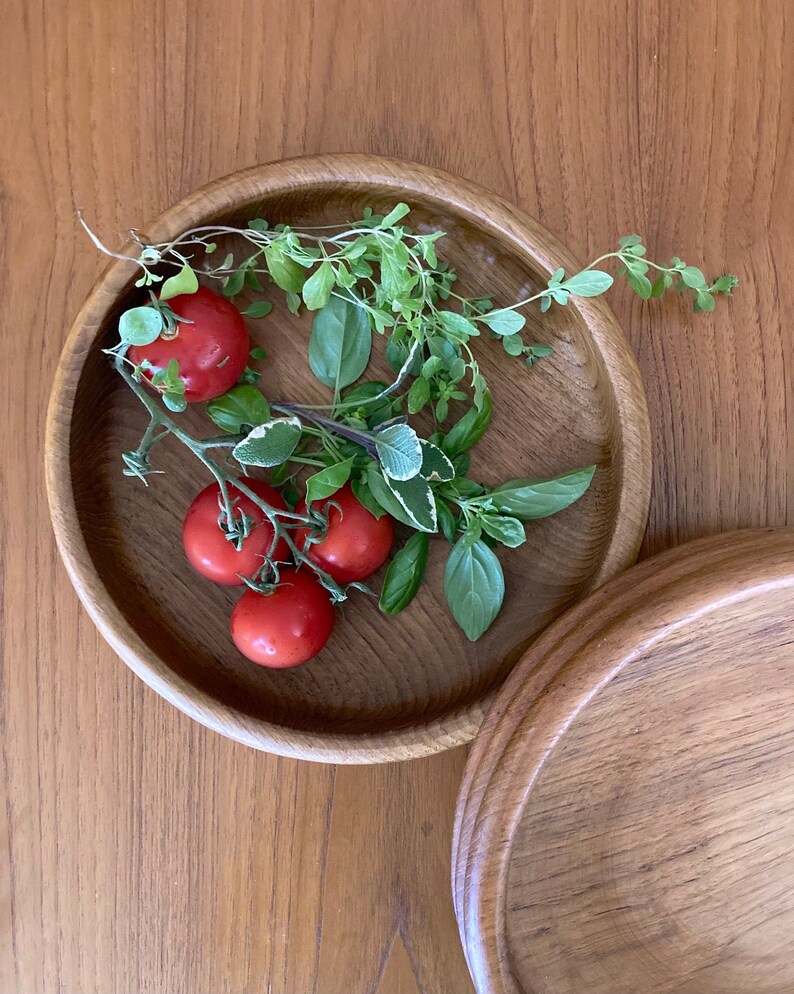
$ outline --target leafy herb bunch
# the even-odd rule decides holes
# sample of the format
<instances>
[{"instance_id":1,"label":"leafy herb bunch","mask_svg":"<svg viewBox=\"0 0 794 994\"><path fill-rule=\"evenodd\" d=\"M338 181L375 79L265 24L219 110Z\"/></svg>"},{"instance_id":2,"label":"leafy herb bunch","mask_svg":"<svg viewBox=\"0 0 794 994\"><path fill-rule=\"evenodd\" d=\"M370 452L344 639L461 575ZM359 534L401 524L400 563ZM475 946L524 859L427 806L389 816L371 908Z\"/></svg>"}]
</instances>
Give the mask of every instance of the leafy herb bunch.
<instances>
[{"instance_id":1,"label":"leafy herb bunch","mask_svg":"<svg viewBox=\"0 0 794 994\"><path fill-rule=\"evenodd\" d=\"M551 481L523 477L492 488L469 478L469 450L485 435L492 417L492 398L471 346L484 334L529 368L551 352L549 345L525 340L522 309L536 302L542 313L575 297L596 297L610 288L614 278L598 266L611 260L641 298L659 297L672 287L690 296L696 311L712 311L717 294L730 294L738 279L726 275L709 282L700 270L675 257L666 265L649 261L639 235L621 238L618 247L571 276L559 268L544 287L521 301L497 307L490 297L470 298L457 294L455 273L437 256L436 245L444 232L417 233L403 222L410 209L401 202L385 215L366 210L359 222L300 231L253 218L244 229L219 224L190 229L168 243L152 244L134 233L141 273L136 285L149 291L149 302L121 314L118 345L110 351L118 371L149 412L150 422L137 449L124 454L125 473L144 479L154 471L148 453L167 434L176 437L210 470L220 486L219 526L238 549L253 525L230 496L230 484L256 503L274 528L273 544L259 571L245 582L265 593L279 583L279 564L272 555L283 536L296 563L314 570L336 603L349 594L306 556L310 543L322 540L335 493L349 481L357 500L377 516L387 513L415 531L391 561L380 596L380 608L393 615L409 605L424 579L431 533L441 532L450 545L443 587L451 612L469 639L478 639L498 615L504 596L504 577L495 546L514 548L526 541L525 523L563 510L585 493L596 469L592 466L575 469ZM167 301L198 290L198 272L205 281L219 281L224 295L233 299L245 289L263 293L268 282L282 291L293 314L303 308L315 313L309 341L309 364L314 375L330 392L329 403L320 407L266 398L256 384L259 374L249 366L235 387L207 404L206 413L224 434L197 440L174 417L186 408L185 387L175 360L149 377L157 395L144 388L148 369L129 360L128 349L180 334L180 320ZM271 507L243 483L240 469L268 466L294 508L297 501L296 475L309 465L305 514ZM395 374L391 383L362 379L369 365L374 335L385 336L385 355ZM408 418L429 408L435 428L428 438L420 437ZM215 262L218 242L234 235L247 249ZM272 304L259 298L242 312L252 318L266 318ZM450 402L467 402L466 412L449 427ZM293 529L310 528L305 547L294 541ZM86 228L99 249L112 253ZM265 351L254 349L251 357L262 360ZM165 266L176 270L167 278L160 274Z\"/></svg>"}]
</instances>

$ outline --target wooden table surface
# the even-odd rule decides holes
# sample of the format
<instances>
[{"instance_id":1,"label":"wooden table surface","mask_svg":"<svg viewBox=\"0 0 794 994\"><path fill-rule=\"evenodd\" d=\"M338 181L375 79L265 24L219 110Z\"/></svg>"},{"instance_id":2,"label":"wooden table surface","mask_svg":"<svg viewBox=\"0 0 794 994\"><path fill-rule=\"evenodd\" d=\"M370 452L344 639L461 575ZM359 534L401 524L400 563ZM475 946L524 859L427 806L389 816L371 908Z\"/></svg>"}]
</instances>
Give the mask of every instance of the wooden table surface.
<instances>
[{"instance_id":1,"label":"wooden table surface","mask_svg":"<svg viewBox=\"0 0 794 994\"><path fill-rule=\"evenodd\" d=\"M693 317L680 300L645 305L621 291L610 298L635 350L647 389L653 428L654 488L645 555L695 536L740 526L794 524L794 338L790 322L794 291L793 4L773 1L502 0L193 0L6 0L3 19L2 168L2 515L3 607L0 992L134 994L429 992L459 994L471 990L453 918L449 882L450 829L465 752L384 768L340 768L303 764L249 751L194 724L138 681L102 642L70 587L52 540L42 482L42 433L50 381L68 327L102 264L74 221L77 206L111 242L207 180L250 164L305 152L351 150L386 153L442 167L488 186L536 215L584 260L612 245L618 235L640 230L654 253L740 274L741 287L712 314Z\"/></svg>"}]
</instances>

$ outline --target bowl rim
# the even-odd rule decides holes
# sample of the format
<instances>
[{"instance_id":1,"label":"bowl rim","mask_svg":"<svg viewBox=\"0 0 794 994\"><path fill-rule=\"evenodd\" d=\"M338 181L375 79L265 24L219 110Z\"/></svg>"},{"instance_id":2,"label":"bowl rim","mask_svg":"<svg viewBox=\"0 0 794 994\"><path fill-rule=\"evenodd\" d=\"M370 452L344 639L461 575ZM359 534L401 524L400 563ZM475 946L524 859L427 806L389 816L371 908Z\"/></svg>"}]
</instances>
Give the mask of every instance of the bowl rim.
<instances>
[{"instance_id":1,"label":"bowl rim","mask_svg":"<svg viewBox=\"0 0 794 994\"><path fill-rule=\"evenodd\" d=\"M703 616L731 605L736 609L773 589L794 588L794 527L777 526L719 533L687 542L645 560L581 600L548 626L509 674L483 724L482 732L468 757L456 804L452 849L452 883L453 901L464 951L477 991L499 991L503 994L527 994L513 971L507 936L507 898L514 837L542 771L580 713L613 680L656 645Z\"/></svg>"},{"instance_id":2,"label":"bowl rim","mask_svg":"<svg viewBox=\"0 0 794 994\"><path fill-rule=\"evenodd\" d=\"M99 278L76 317L64 345L53 382L46 422L44 462L47 494L56 543L78 597L102 635L120 657L148 685L191 718L240 743L281 755L324 762L360 764L424 757L472 741L487 710L499 689L431 720L380 733L350 733L301 731L242 714L177 675L135 632L105 588L91 560L78 520L70 464L71 417L81 370L100 325L134 275L125 259L113 259ZM267 194L336 183L372 185L409 201L412 194L437 200L496 236L506 239L535 268L550 274L560 265L577 272L575 259L540 223L503 198L471 182L429 166L388 157L357 153L337 153L292 157L249 167L205 184L154 219L145 229L153 241L166 241L210 215L237 210ZM575 306L583 317L606 368L620 428L621 484L612 533L590 591L635 561L647 523L651 478L650 428L646 398L634 356L613 312L601 298L577 299ZM130 244L120 254L134 254Z\"/></svg>"}]
</instances>

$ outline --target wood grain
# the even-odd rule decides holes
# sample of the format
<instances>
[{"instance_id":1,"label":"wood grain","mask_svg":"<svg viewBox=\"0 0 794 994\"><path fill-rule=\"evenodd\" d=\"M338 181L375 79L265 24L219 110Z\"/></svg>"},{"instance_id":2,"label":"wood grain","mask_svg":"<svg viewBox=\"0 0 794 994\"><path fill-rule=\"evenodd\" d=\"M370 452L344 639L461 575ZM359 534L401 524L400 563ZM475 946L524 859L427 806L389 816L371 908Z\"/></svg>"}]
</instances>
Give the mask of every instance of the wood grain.
<instances>
[{"instance_id":1,"label":"wood grain","mask_svg":"<svg viewBox=\"0 0 794 994\"><path fill-rule=\"evenodd\" d=\"M0 208L3 221L1 504L3 569L1 990L22 993L279 991L288 994L418 990L439 994L470 991L448 895L452 809L465 756L460 752L389 769L309 767L255 753L198 727L141 684L108 649L79 605L55 551L44 498L41 450L47 395L66 332L102 266L74 224L76 205L110 238L140 224L203 183L247 165L304 152L364 151L426 162L481 183L539 217L578 257L592 257L630 229L646 233L652 252L739 273L741 289L712 316L691 316L682 301L646 306L619 291L609 298L637 353L650 403L655 466L647 552L725 528L794 523L793 371L791 270L794 199L792 21L786 0L752 4L737 0L568 1L562 4L508 0L340 2L129 0L107 3L7 0L1 42L6 80L0 105L4 130Z\"/></svg>"},{"instance_id":2,"label":"wood grain","mask_svg":"<svg viewBox=\"0 0 794 994\"><path fill-rule=\"evenodd\" d=\"M198 580L178 553L183 516L198 488L196 460L168 439L154 464L167 471L145 488L119 473L120 453L135 449L146 424L145 412L107 362L104 351L117 341L118 312L146 297L133 286L138 270L124 259L113 261L81 310L63 352L50 399L45 452L46 480L55 534L70 576L85 607L116 651L147 683L192 717L238 741L294 758L351 763L413 759L469 742L477 732L485 709L518 656L536 634L582 595L634 563L645 531L651 474L647 408L636 365L613 314L601 299L572 302L545 319L531 313L525 332L529 340L549 342L555 353L533 376L500 348L477 348L478 362L495 398L489 441L472 452L473 478L495 482L520 475L551 478L566 470L595 464L596 474L587 492L571 509L533 524L522 547L502 557L507 595L500 616L481 640L469 642L454 621L443 597L443 541L431 543L427 580L410 608L394 620L383 616L373 598L352 597L339 612L330 642L310 664L287 672L252 666L234 649L227 620L240 593ZM538 223L486 191L439 171L389 158L349 155L296 157L242 171L199 190L146 226L147 236L159 245L206 224L242 224L253 216L288 222L295 229L343 223L360 216L365 207L387 212L395 202L407 202L416 229L448 232L439 248L463 291L507 303L546 283L555 269L578 270L564 249ZM271 294L274 310L264 321L248 322L252 342L268 352L261 383L269 399L321 404L329 398L311 374L306 352L311 314L291 315L282 293ZM389 381L390 371L377 340L368 376ZM196 436L206 435L204 411L192 410L184 415ZM220 238L218 252L250 249ZM575 413L560 421L560 406ZM383 573L370 584L379 590Z\"/></svg>"},{"instance_id":3,"label":"wood grain","mask_svg":"<svg viewBox=\"0 0 794 994\"><path fill-rule=\"evenodd\" d=\"M791 813L794 808L792 691L790 679L794 622L794 529L729 532L682 545L625 572L548 628L517 666L485 722L469 760L458 805L453 859L455 900L468 960L479 992L541 992L742 992L790 990L794 979L786 940L794 915L790 893Z\"/></svg>"}]
</instances>

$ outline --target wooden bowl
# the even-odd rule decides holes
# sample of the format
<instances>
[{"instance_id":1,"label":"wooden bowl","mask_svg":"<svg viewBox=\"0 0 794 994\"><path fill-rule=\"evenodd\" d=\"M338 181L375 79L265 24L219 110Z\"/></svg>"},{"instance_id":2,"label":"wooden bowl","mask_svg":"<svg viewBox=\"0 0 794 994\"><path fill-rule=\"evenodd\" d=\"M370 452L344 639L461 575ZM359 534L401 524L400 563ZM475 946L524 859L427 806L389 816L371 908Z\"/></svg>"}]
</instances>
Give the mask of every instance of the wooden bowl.
<instances>
[{"instance_id":1,"label":"wooden bowl","mask_svg":"<svg viewBox=\"0 0 794 994\"><path fill-rule=\"evenodd\" d=\"M143 411L100 352L114 340L119 313L135 299L135 266L114 260L76 319L61 360L50 405L46 453L48 489L54 529L66 567L84 605L110 644L141 678L184 712L223 734L258 748L307 759L360 763L408 758L432 753L472 740L493 694L534 635L572 602L634 561L646 522L650 474L649 431L645 400L635 363L615 318L602 300L583 300L528 319L528 335L554 346L554 355L530 371L484 339L477 353L494 393L495 414L488 444L475 450L471 472L488 483L516 476L549 476L577 466L598 463L594 484L582 500L562 514L532 525L526 545L503 556L508 594L502 615L483 639L472 645L456 627L442 599L443 541L434 541L428 578L416 602L399 618L383 618L372 599L357 595L345 605L327 649L306 667L275 672L250 664L235 651L228 634L228 617L238 593L206 583L190 571L181 552L180 526L187 505L206 482L193 459L167 441L158 446L156 462L168 471L146 487L121 475L120 452L135 447L145 423ZM415 227L446 230L439 252L458 272L463 291L509 303L545 281L558 264L575 271L570 255L536 222L491 193L433 169L364 155L331 155L289 160L252 168L213 183L172 208L145 229L150 239L162 242L195 225L263 218L297 227L354 220L367 205L379 210L405 199ZM328 402L306 364L309 319L290 315L281 292L274 289L272 315L251 325L252 340L268 348L262 384L268 396ZM186 416L207 433L211 427L202 414L193 410Z\"/></svg>"},{"instance_id":2,"label":"wooden bowl","mask_svg":"<svg viewBox=\"0 0 794 994\"><path fill-rule=\"evenodd\" d=\"M794 991L794 965L790 953L794 906L794 529L729 533L691 543L635 567L588 598L547 629L513 671L489 713L469 759L458 802L453 857L453 888L460 930L477 990L491 994L674 994L741 994Z\"/></svg>"}]
</instances>

